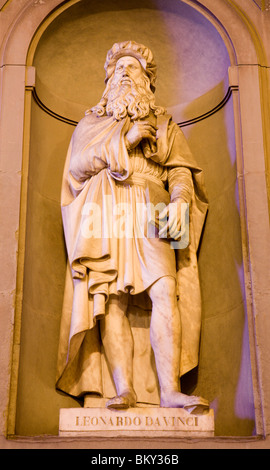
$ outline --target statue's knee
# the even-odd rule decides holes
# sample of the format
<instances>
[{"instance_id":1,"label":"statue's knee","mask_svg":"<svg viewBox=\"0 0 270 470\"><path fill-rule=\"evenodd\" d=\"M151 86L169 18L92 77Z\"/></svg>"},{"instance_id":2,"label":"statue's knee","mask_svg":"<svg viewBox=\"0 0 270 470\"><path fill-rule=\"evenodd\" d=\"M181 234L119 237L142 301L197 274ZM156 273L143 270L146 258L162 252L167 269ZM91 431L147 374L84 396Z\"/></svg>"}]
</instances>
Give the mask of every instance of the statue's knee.
<instances>
[{"instance_id":1,"label":"statue's knee","mask_svg":"<svg viewBox=\"0 0 270 470\"><path fill-rule=\"evenodd\" d=\"M176 282L174 278L172 277L167 276L159 279L152 285L150 289L149 294L152 300L152 301L158 298L165 301L166 302L171 301L175 302L174 301L176 298Z\"/></svg>"}]
</instances>

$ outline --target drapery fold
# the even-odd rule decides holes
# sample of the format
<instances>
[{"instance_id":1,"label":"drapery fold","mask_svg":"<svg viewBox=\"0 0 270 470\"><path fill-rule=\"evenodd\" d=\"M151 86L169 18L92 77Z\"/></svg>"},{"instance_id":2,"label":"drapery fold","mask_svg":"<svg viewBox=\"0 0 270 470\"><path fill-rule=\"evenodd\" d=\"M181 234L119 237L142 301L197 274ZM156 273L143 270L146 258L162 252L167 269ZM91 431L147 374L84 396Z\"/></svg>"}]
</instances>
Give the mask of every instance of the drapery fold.
<instances>
[{"instance_id":1,"label":"drapery fold","mask_svg":"<svg viewBox=\"0 0 270 470\"><path fill-rule=\"evenodd\" d=\"M132 155L128 153L125 144L125 135L132 124L129 118L117 121L107 116L101 118L90 113L79 123L72 138L66 161L61 195L63 222L68 255L68 263L60 335L57 377L57 388L76 397L92 391L108 397L114 395L114 389L99 337L98 319L105 313L105 304L111 294L117 295L129 291L130 301L127 314L130 321L134 342L134 385L139 401L150 403L159 403L157 378L149 336L151 302L145 290L162 275L171 275L177 279L179 299L178 303L182 327L182 343L180 376L197 366L198 359L201 319L201 301L196 254L207 210L207 201L202 172L195 163L183 133L167 114L154 117L157 128L157 146L153 151L146 140ZM173 250L170 241L146 236L148 228L147 221L138 211L138 205L142 208L149 203L156 204L160 202L168 204L170 197L166 185L169 172L181 167L188 168L192 176L193 189L189 211L189 245ZM122 205L132 210L130 232L125 232L122 238L112 233L119 222L119 213L113 213ZM93 222L100 218L100 223L95 230ZM171 178L177 183L177 175ZM146 371L142 378L141 369Z\"/></svg>"}]
</instances>

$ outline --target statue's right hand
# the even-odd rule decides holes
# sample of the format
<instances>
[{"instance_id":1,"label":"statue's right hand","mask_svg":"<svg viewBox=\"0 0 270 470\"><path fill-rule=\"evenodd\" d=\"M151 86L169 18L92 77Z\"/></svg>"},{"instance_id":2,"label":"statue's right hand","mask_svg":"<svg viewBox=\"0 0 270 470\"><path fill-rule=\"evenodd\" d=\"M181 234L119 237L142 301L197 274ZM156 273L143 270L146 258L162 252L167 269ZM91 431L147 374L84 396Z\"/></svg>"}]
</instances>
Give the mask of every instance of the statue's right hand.
<instances>
[{"instance_id":1,"label":"statue's right hand","mask_svg":"<svg viewBox=\"0 0 270 470\"><path fill-rule=\"evenodd\" d=\"M151 124L147 121L136 121L132 127L128 132L125 137L126 143L128 148L131 149L135 148L141 141L141 140L146 138L153 142L156 142L156 136L157 128Z\"/></svg>"}]
</instances>

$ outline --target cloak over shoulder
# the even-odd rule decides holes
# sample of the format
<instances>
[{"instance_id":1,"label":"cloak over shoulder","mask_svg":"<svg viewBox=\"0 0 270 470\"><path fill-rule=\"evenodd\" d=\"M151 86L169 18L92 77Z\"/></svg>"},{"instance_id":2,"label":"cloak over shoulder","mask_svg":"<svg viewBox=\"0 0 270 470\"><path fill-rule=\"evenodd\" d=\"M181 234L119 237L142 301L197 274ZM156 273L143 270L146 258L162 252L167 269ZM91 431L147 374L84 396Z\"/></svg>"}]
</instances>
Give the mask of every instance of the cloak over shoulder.
<instances>
[{"instance_id":1,"label":"cloak over shoulder","mask_svg":"<svg viewBox=\"0 0 270 470\"><path fill-rule=\"evenodd\" d=\"M124 138L130 123L129 118L117 121L107 116L101 118L91 113L79 122L71 140L64 170L61 199L63 221L68 257L68 262L60 334L56 387L73 396L81 396L87 393L97 393L105 397L115 396L115 391L99 336L99 325L92 313L95 308L93 296L89 296L89 289L85 267L78 257L78 229L83 209L88 197L91 178L99 172L105 172L113 185L115 181L123 182L132 176ZM179 299L178 303L182 328L180 377L198 364L201 321L201 301L197 260L197 251L207 210L207 200L204 184L202 170L196 165L183 133L168 115L157 116L157 146L154 150L144 141L144 155L165 168L187 167L191 170L194 189L189 211L189 244L184 248L175 248ZM159 403L159 391L153 353L150 343L149 329L151 310L151 301L146 293L142 292L136 296L130 296L131 300L127 314L130 322L134 341L134 386L139 402ZM107 250L105 240L96 256L101 258ZM158 192L151 195L152 199L158 198Z\"/></svg>"}]
</instances>

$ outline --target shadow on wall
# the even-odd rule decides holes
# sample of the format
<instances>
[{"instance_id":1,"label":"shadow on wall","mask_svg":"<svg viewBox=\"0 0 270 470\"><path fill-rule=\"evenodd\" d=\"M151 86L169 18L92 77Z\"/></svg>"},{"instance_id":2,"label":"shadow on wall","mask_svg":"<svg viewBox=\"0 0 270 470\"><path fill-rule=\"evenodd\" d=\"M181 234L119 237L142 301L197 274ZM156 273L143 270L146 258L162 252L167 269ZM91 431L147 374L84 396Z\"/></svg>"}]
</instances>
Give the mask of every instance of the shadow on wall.
<instances>
[{"instance_id":1,"label":"shadow on wall","mask_svg":"<svg viewBox=\"0 0 270 470\"><path fill-rule=\"evenodd\" d=\"M246 311L239 208L235 153L232 98L221 111L206 120L186 129L186 134L193 152L200 166L204 169L209 201L209 210L199 253L199 266L201 283L203 316L199 370L193 371L182 380L183 390L208 397L215 412L216 435L254 435L255 419Z\"/></svg>"},{"instance_id":2,"label":"shadow on wall","mask_svg":"<svg viewBox=\"0 0 270 470\"><path fill-rule=\"evenodd\" d=\"M68 397L63 397L55 392L56 365L59 337L59 332L66 268L66 255L61 216L60 199L61 183L65 158L70 137L74 129L70 126L54 119L45 113L33 103L32 108L32 119L27 212L26 256L25 261L21 340L20 362L16 416L16 434L23 435L58 434L59 418L59 407L76 406L76 402Z\"/></svg>"}]
</instances>

